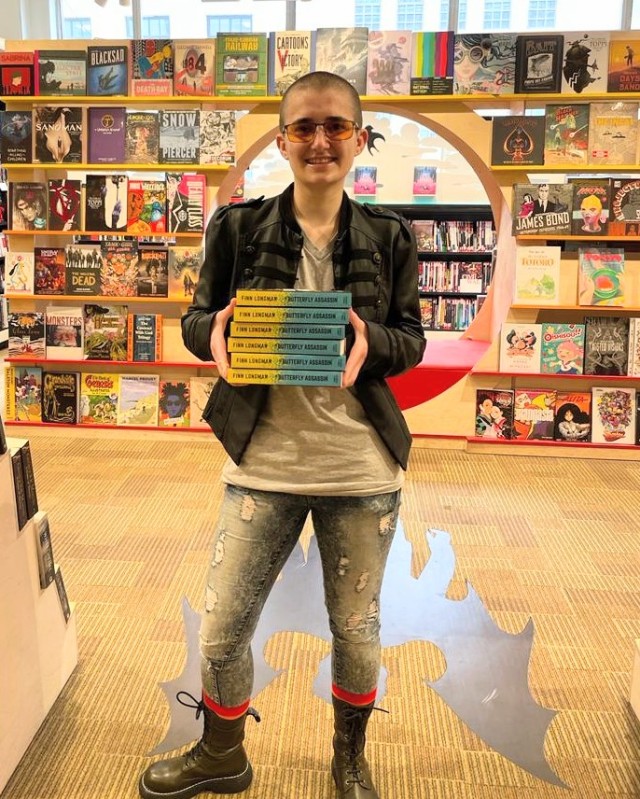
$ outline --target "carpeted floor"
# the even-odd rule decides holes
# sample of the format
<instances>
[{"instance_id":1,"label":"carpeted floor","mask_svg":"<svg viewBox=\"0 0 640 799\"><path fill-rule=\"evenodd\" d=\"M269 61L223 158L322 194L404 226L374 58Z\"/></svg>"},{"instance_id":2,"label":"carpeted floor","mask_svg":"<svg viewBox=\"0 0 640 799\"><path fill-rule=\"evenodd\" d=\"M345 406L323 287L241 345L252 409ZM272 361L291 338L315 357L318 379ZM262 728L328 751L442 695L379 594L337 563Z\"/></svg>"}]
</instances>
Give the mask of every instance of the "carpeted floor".
<instances>
[{"instance_id":1,"label":"carpeted floor","mask_svg":"<svg viewBox=\"0 0 640 799\"><path fill-rule=\"evenodd\" d=\"M485 745L424 682L436 680L446 668L442 653L430 643L414 642L384 650L389 691L371 724L368 751L382 799L550 799L565 796L587 799L640 796L640 725L627 704L634 640L640 637L640 552L637 519L640 467L632 462L472 454L451 450L413 449L401 518L413 550L413 575L418 576L430 557L425 531L432 526L450 532L457 561L448 597L463 599L468 579L501 629L516 633L533 617L536 627L529 675L530 691L539 703L559 711L546 736L546 759L570 789L557 788L530 775ZM167 704L157 683L176 677L184 663L181 597L200 610L211 529L222 496L218 477L224 454L209 435L185 435L87 432L70 438L61 431L29 430L41 507L49 512L54 550L77 613L80 663L1 796L7 799L136 799L138 775L150 761L145 755L162 739L168 722ZM329 773L331 708L312 694L312 681L328 645L312 636L282 632L271 640L267 653L270 665L286 671L256 699L263 723L248 725L248 746L256 775L246 799L329 799L335 796Z\"/></svg>"}]
</instances>

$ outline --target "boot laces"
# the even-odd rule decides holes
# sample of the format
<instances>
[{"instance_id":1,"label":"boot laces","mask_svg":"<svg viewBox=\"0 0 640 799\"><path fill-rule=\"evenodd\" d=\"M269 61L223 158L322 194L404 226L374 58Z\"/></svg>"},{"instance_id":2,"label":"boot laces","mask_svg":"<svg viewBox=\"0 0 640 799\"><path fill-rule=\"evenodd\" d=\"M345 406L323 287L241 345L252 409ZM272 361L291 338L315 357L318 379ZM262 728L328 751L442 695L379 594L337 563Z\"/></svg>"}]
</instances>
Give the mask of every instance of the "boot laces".
<instances>
[{"instance_id":1,"label":"boot laces","mask_svg":"<svg viewBox=\"0 0 640 799\"><path fill-rule=\"evenodd\" d=\"M372 787L365 780L360 760L364 752L364 743L367 724L369 714L364 714L361 708L354 706L345 708L343 717L349 728L343 737L348 746L347 754L349 758L349 762L345 769L346 774L345 785L350 787L357 785L368 790ZM374 707L370 709L388 713L384 708Z\"/></svg>"}]
</instances>

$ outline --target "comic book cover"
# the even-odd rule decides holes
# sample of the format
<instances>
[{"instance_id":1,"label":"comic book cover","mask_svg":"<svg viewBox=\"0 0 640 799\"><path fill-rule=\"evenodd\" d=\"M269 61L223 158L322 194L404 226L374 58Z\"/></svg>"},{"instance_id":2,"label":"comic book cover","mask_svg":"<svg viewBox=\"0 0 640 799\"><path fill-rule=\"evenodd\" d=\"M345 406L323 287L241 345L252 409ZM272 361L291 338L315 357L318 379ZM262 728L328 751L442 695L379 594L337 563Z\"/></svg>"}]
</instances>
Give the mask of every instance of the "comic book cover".
<instances>
[{"instance_id":1,"label":"comic book cover","mask_svg":"<svg viewBox=\"0 0 640 799\"><path fill-rule=\"evenodd\" d=\"M532 184L514 184L512 198L512 235L541 234L551 233L561 235L568 235L571 231L571 212L573 205L573 185L564 183L548 183Z\"/></svg>"},{"instance_id":2,"label":"comic book cover","mask_svg":"<svg viewBox=\"0 0 640 799\"><path fill-rule=\"evenodd\" d=\"M355 166L354 177L353 192L354 196L366 195L370 196L376 194L377 190L377 167L373 166Z\"/></svg>"},{"instance_id":3,"label":"comic book cover","mask_svg":"<svg viewBox=\"0 0 640 799\"><path fill-rule=\"evenodd\" d=\"M175 40L174 45L174 95L200 96L210 96L215 94L215 39L210 40L193 40L185 41Z\"/></svg>"},{"instance_id":4,"label":"comic book cover","mask_svg":"<svg viewBox=\"0 0 640 799\"><path fill-rule=\"evenodd\" d=\"M585 237L602 236L608 234L608 226L611 190L611 182L609 178L569 178L569 183L573 188L572 223L571 230L572 234Z\"/></svg>"},{"instance_id":5,"label":"comic book cover","mask_svg":"<svg viewBox=\"0 0 640 799\"><path fill-rule=\"evenodd\" d=\"M198 109L180 110L160 111L159 118L160 123L159 136L159 162L165 164L197 164L199 160L200 132L200 113Z\"/></svg>"},{"instance_id":6,"label":"comic book cover","mask_svg":"<svg viewBox=\"0 0 640 799\"><path fill-rule=\"evenodd\" d=\"M42 419L42 368L38 366L22 366L16 364L14 370L15 404L15 420L36 423L40 423Z\"/></svg>"},{"instance_id":7,"label":"comic book cover","mask_svg":"<svg viewBox=\"0 0 640 799\"><path fill-rule=\"evenodd\" d=\"M142 247L139 252L140 258L138 270L137 289L138 296L161 297L168 297L168 248L154 247Z\"/></svg>"},{"instance_id":8,"label":"comic book cover","mask_svg":"<svg viewBox=\"0 0 640 799\"><path fill-rule=\"evenodd\" d=\"M266 33L218 33L216 37L216 49L215 53L216 73L215 82L216 94L220 96L265 96L267 92L268 50L268 41Z\"/></svg>"},{"instance_id":9,"label":"comic book cover","mask_svg":"<svg viewBox=\"0 0 640 799\"><path fill-rule=\"evenodd\" d=\"M45 337L46 351L46 359L51 360L82 360L84 350L83 341L84 337L83 310L81 306L65 306L52 305L45 308L45 319L46 333Z\"/></svg>"},{"instance_id":10,"label":"comic book cover","mask_svg":"<svg viewBox=\"0 0 640 799\"><path fill-rule=\"evenodd\" d=\"M556 401L554 419L554 440L575 443L589 442L591 434L591 391L570 391L564 392L558 391L556 395Z\"/></svg>"},{"instance_id":11,"label":"comic book cover","mask_svg":"<svg viewBox=\"0 0 640 799\"><path fill-rule=\"evenodd\" d=\"M475 436L490 439L513 439L513 422L514 390L476 389Z\"/></svg>"},{"instance_id":12,"label":"comic book cover","mask_svg":"<svg viewBox=\"0 0 640 799\"><path fill-rule=\"evenodd\" d=\"M33 295L34 291L34 256L33 252L10 251L5 254L5 291L6 295L19 294Z\"/></svg>"},{"instance_id":13,"label":"comic book cover","mask_svg":"<svg viewBox=\"0 0 640 799\"><path fill-rule=\"evenodd\" d=\"M121 297L136 296L139 270L139 259L138 242L134 240L118 240L103 241L101 245L102 261L102 267L100 273L100 292L103 297Z\"/></svg>"},{"instance_id":14,"label":"comic book cover","mask_svg":"<svg viewBox=\"0 0 640 799\"><path fill-rule=\"evenodd\" d=\"M454 94L513 94L515 86L516 58L516 45L517 37L515 33L481 33L477 34L456 34L454 49Z\"/></svg>"},{"instance_id":15,"label":"comic book cover","mask_svg":"<svg viewBox=\"0 0 640 799\"><path fill-rule=\"evenodd\" d=\"M125 116L125 162L136 164L157 164L159 157L159 116L157 111L147 111L127 110Z\"/></svg>"},{"instance_id":16,"label":"comic book cover","mask_svg":"<svg viewBox=\"0 0 640 799\"><path fill-rule=\"evenodd\" d=\"M542 323L541 374L558 374L577 375L583 373L584 361L585 325L568 323Z\"/></svg>"},{"instance_id":17,"label":"comic book cover","mask_svg":"<svg viewBox=\"0 0 640 799\"><path fill-rule=\"evenodd\" d=\"M49 205L48 210L48 230L56 230L72 231L81 229L81 179L49 179L48 186Z\"/></svg>"},{"instance_id":18,"label":"comic book cover","mask_svg":"<svg viewBox=\"0 0 640 799\"><path fill-rule=\"evenodd\" d=\"M607 92L640 92L640 38L625 35L625 39L610 40Z\"/></svg>"},{"instance_id":19,"label":"comic book cover","mask_svg":"<svg viewBox=\"0 0 640 799\"><path fill-rule=\"evenodd\" d=\"M89 296L97 296L101 293L100 288L100 277L103 261L100 244L86 244L70 244L65 247L65 272L66 286L65 291L66 295Z\"/></svg>"},{"instance_id":20,"label":"comic book cover","mask_svg":"<svg viewBox=\"0 0 640 799\"><path fill-rule=\"evenodd\" d=\"M125 123L126 111L124 107L106 107L96 106L88 109L87 123L88 135L88 161L92 164L122 164L126 162L125 149Z\"/></svg>"},{"instance_id":21,"label":"comic book cover","mask_svg":"<svg viewBox=\"0 0 640 799\"><path fill-rule=\"evenodd\" d=\"M578 253L579 274L578 305L625 306L625 254L623 248L580 247Z\"/></svg>"},{"instance_id":22,"label":"comic book cover","mask_svg":"<svg viewBox=\"0 0 640 799\"><path fill-rule=\"evenodd\" d=\"M437 167L433 166L420 165L414 166L413 175L412 193L416 202L435 201L437 190Z\"/></svg>"},{"instance_id":23,"label":"comic book cover","mask_svg":"<svg viewBox=\"0 0 640 799\"><path fill-rule=\"evenodd\" d=\"M36 106L34 110L33 140L34 161L44 163L81 163L83 159L83 111L82 107L60 106Z\"/></svg>"},{"instance_id":24,"label":"comic book cover","mask_svg":"<svg viewBox=\"0 0 640 799\"><path fill-rule=\"evenodd\" d=\"M9 225L11 229L20 231L25 230L45 230L47 223L47 187L45 183L29 181L25 182L9 182Z\"/></svg>"},{"instance_id":25,"label":"comic book cover","mask_svg":"<svg viewBox=\"0 0 640 799\"><path fill-rule=\"evenodd\" d=\"M128 305L109 305L85 304L83 311L85 338L84 343L84 360L127 361L127 337Z\"/></svg>"},{"instance_id":26,"label":"comic book cover","mask_svg":"<svg viewBox=\"0 0 640 799\"><path fill-rule=\"evenodd\" d=\"M629 333L628 356L628 360L627 375L634 377L640 377L640 317L631 317L629 320Z\"/></svg>"},{"instance_id":27,"label":"comic book cover","mask_svg":"<svg viewBox=\"0 0 640 799\"><path fill-rule=\"evenodd\" d=\"M87 73L88 95L93 96L104 96L127 95L129 86L129 77L128 70L129 62L128 47L123 45L112 46L90 45L87 48Z\"/></svg>"},{"instance_id":28,"label":"comic book cover","mask_svg":"<svg viewBox=\"0 0 640 799\"><path fill-rule=\"evenodd\" d=\"M202 416L212 391L218 379L213 376L194 376L190 378L189 394L190 398L190 427L198 429L209 429L209 425L203 420Z\"/></svg>"},{"instance_id":29,"label":"comic book cover","mask_svg":"<svg viewBox=\"0 0 640 799\"><path fill-rule=\"evenodd\" d=\"M173 41L164 39L140 39L131 41L130 52L131 95L136 96L161 97L173 95L174 64L174 56Z\"/></svg>"},{"instance_id":30,"label":"comic book cover","mask_svg":"<svg viewBox=\"0 0 640 799\"><path fill-rule=\"evenodd\" d=\"M316 38L316 70L332 72L338 74L345 79L362 95L366 95L367 83L368 31L368 27L326 27L317 29Z\"/></svg>"},{"instance_id":31,"label":"comic book cover","mask_svg":"<svg viewBox=\"0 0 640 799\"><path fill-rule=\"evenodd\" d=\"M629 318L606 316L586 316L584 375L626 375L628 362Z\"/></svg>"},{"instance_id":32,"label":"comic book cover","mask_svg":"<svg viewBox=\"0 0 640 799\"><path fill-rule=\"evenodd\" d=\"M66 289L65 268L65 252L64 247L49 247L35 246L34 251L34 295L53 295L64 294Z\"/></svg>"},{"instance_id":33,"label":"comic book cover","mask_svg":"<svg viewBox=\"0 0 640 799\"><path fill-rule=\"evenodd\" d=\"M307 30L287 30L269 33L268 64L268 95L281 96L294 81L313 70L315 61L315 31Z\"/></svg>"},{"instance_id":34,"label":"comic book cover","mask_svg":"<svg viewBox=\"0 0 640 799\"><path fill-rule=\"evenodd\" d=\"M29 110L21 111L0 111L0 162L4 164L31 163L33 159L33 151L32 130L33 112Z\"/></svg>"},{"instance_id":35,"label":"comic book cover","mask_svg":"<svg viewBox=\"0 0 640 799\"><path fill-rule=\"evenodd\" d=\"M203 174L166 173L167 210L167 226L170 233L184 232L203 233L206 213L205 207L206 193L206 178Z\"/></svg>"},{"instance_id":36,"label":"comic book cover","mask_svg":"<svg viewBox=\"0 0 640 799\"><path fill-rule=\"evenodd\" d=\"M552 34L522 34L517 36L516 49L516 70L515 89L516 93L559 93L561 84L561 72L563 64L563 36Z\"/></svg>"},{"instance_id":37,"label":"comic book cover","mask_svg":"<svg viewBox=\"0 0 640 799\"><path fill-rule=\"evenodd\" d=\"M174 246L169 248L169 258L168 262L169 274L169 297L184 300L190 300L193 295L198 280L204 252L202 246L192 247Z\"/></svg>"},{"instance_id":38,"label":"comic book cover","mask_svg":"<svg viewBox=\"0 0 640 799\"><path fill-rule=\"evenodd\" d=\"M128 321L128 360L134 362L156 362L162 360L162 314L150 314L130 313Z\"/></svg>"},{"instance_id":39,"label":"comic book cover","mask_svg":"<svg viewBox=\"0 0 640 799\"><path fill-rule=\"evenodd\" d=\"M505 322L501 326L499 345L499 371L506 373L518 373L539 374L541 365L541 349L542 327L540 323L526 324L519 323Z\"/></svg>"},{"instance_id":40,"label":"comic book cover","mask_svg":"<svg viewBox=\"0 0 640 799\"><path fill-rule=\"evenodd\" d=\"M98 373L92 372L83 372L81 376L80 399L80 420L82 424L107 425L117 425L117 408L119 389L119 375L111 372Z\"/></svg>"},{"instance_id":41,"label":"comic book cover","mask_svg":"<svg viewBox=\"0 0 640 799\"><path fill-rule=\"evenodd\" d=\"M8 357L13 358L37 359L45 357L45 317L43 311L30 311L28 312L9 312L8 317Z\"/></svg>"},{"instance_id":42,"label":"comic book cover","mask_svg":"<svg viewBox=\"0 0 640 799\"><path fill-rule=\"evenodd\" d=\"M638 134L638 120L639 102L593 102L589 104L590 110L588 146L588 164L593 165L628 165L635 164L637 160Z\"/></svg>"},{"instance_id":43,"label":"comic book cover","mask_svg":"<svg viewBox=\"0 0 640 799\"><path fill-rule=\"evenodd\" d=\"M159 376L146 374L141 375L127 374L121 374L120 378L117 417L117 424L123 426L145 426L156 427L158 423L158 392Z\"/></svg>"},{"instance_id":44,"label":"comic book cover","mask_svg":"<svg viewBox=\"0 0 640 799\"><path fill-rule=\"evenodd\" d=\"M640 227L640 179L632 178L611 178L611 202L609 224L609 235L638 235Z\"/></svg>"},{"instance_id":45,"label":"comic book cover","mask_svg":"<svg viewBox=\"0 0 640 799\"><path fill-rule=\"evenodd\" d=\"M79 50L37 50L35 54L36 60L38 95L64 95L85 96L87 92L87 75L86 52Z\"/></svg>"},{"instance_id":46,"label":"comic book cover","mask_svg":"<svg viewBox=\"0 0 640 799\"><path fill-rule=\"evenodd\" d=\"M520 245L516 247L514 304L529 305L536 307L558 304L560 300L560 278L561 246L526 246Z\"/></svg>"},{"instance_id":47,"label":"comic book cover","mask_svg":"<svg viewBox=\"0 0 640 799\"><path fill-rule=\"evenodd\" d=\"M0 56L0 84L2 96L32 96L36 94L34 79L34 52L21 52L1 51Z\"/></svg>"},{"instance_id":48,"label":"comic book cover","mask_svg":"<svg viewBox=\"0 0 640 799\"><path fill-rule=\"evenodd\" d=\"M47 423L68 424L77 424L79 420L80 376L79 372L60 372L44 371L42 387L42 421Z\"/></svg>"},{"instance_id":49,"label":"comic book cover","mask_svg":"<svg viewBox=\"0 0 640 799\"><path fill-rule=\"evenodd\" d=\"M85 206L85 230L95 232L119 231L124 232L127 228L127 202L128 184L126 174L86 174Z\"/></svg>"},{"instance_id":50,"label":"comic book cover","mask_svg":"<svg viewBox=\"0 0 640 799\"><path fill-rule=\"evenodd\" d=\"M609 46L610 36L609 32L584 33L570 32L564 34L564 51L561 92L568 94L605 94L608 80Z\"/></svg>"},{"instance_id":51,"label":"comic book cover","mask_svg":"<svg viewBox=\"0 0 640 799\"><path fill-rule=\"evenodd\" d=\"M553 165L558 164L578 167L586 165L588 161L589 115L589 105L578 103L550 103L545 106L545 126L544 165Z\"/></svg>"},{"instance_id":52,"label":"comic book cover","mask_svg":"<svg viewBox=\"0 0 640 799\"><path fill-rule=\"evenodd\" d=\"M518 116L497 116L492 118L492 142L491 165L543 165L543 160L545 133L545 122L544 117L538 116L516 115Z\"/></svg>"},{"instance_id":53,"label":"comic book cover","mask_svg":"<svg viewBox=\"0 0 640 799\"><path fill-rule=\"evenodd\" d=\"M190 427L190 387L188 382L162 379L159 383L159 426L164 428L169 427Z\"/></svg>"},{"instance_id":54,"label":"comic book cover","mask_svg":"<svg viewBox=\"0 0 640 799\"><path fill-rule=\"evenodd\" d=\"M200 164L234 164L236 155L236 115L234 111L220 111L208 109L202 109L200 113Z\"/></svg>"},{"instance_id":55,"label":"comic book cover","mask_svg":"<svg viewBox=\"0 0 640 799\"><path fill-rule=\"evenodd\" d=\"M366 94L371 95L408 95L410 91L412 49L412 30L397 30L391 31L369 30L368 39L367 72L367 87Z\"/></svg>"},{"instance_id":56,"label":"comic book cover","mask_svg":"<svg viewBox=\"0 0 640 799\"><path fill-rule=\"evenodd\" d=\"M130 179L128 183L127 205L128 209L127 218L127 232L140 236L147 236L165 233L167 228L166 221L166 182L152 179L144 180L138 180Z\"/></svg>"},{"instance_id":57,"label":"comic book cover","mask_svg":"<svg viewBox=\"0 0 640 799\"><path fill-rule=\"evenodd\" d=\"M544 389L528 389L515 389L514 406L514 439L527 440L553 440L556 391Z\"/></svg>"},{"instance_id":58,"label":"comic book cover","mask_svg":"<svg viewBox=\"0 0 640 799\"><path fill-rule=\"evenodd\" d=\"M454 31L442 31L432 32L412 31L412 57L410 91L411 95L451 95L453 91L454 51L455 35Z\"/></svg>"},{"instance_id":59,"label":"comic book cover","mask_svg":"<svg viewBox=\"0 0 640 799\"><path fill-rule=\"evenodd\" d=\"M591 442L598 443L620 445L634 445L636 437L636 389L619 387L605 387L593 386L592 391L592 423Z\"/></svg>"}]
</instances>

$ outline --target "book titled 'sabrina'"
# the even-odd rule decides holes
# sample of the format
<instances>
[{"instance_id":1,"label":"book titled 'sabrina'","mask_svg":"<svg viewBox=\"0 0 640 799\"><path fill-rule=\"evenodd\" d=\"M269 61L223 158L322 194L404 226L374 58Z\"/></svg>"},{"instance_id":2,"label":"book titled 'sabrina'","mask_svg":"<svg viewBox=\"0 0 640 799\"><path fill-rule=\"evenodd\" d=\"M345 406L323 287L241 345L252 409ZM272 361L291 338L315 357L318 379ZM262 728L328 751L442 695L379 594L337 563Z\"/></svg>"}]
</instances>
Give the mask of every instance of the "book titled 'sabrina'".
<instances>
[{"instance_id":1,"label":"book titled 'sabrina'","mask_svg":"<svg viewBox=\"0 0 640 799\"><path fill-rule=\"evenodd\" d=\"M234 311L234 319L239 322L255 322L311 324L317 323L324 324L346 324L348 320L348 308L303 308L281 307L247 306L237 306Z\"/></svg>"},{"instance_id":2,"label":"book titled 'sabrina'","mask_svg":"<svg viewBox=\"0 0 640 799\"><path fill-rule=\"evenodd\" d=\"M345 340L333 340L329 339L317 340L265 338L244 338L230 337L227 341L227 351L233 353L273 354L290 355L317 355L321 356L342 355L345 351Z\"/></svg>"},{"instance_id":3,"label":"book titled 'sabrina'","mask_svg":"<svg viewBox=\"0 0 640 799\"><path fill-rule=\"evenodd\" d=\"M298 308L303 307L328 308L349 308L351 304L351 293L346 291L315 291L288 289L263 290L257 289L239 289L236 294L237 306L271 306L282 307L286 306Z\"/></svg>"},{"instance_id":4,"label":"book titled 'sabrina'","mask_svg":"<svg viewBox=\"0 0 640 799\"><path fill-rule=\"evenodd\" d=\"M282 385L306 385L336 387L341 386L343 373L339 371L315 371L272 369L253 369L229 368L226 380L231 383Z\"/></svg>"},{"instance_id":5,"label":"book titled 'sabrina'","mask_svg":"<svg viewBox=\"0 0 640 799\"><path fill-rule=\"evenodd\" d=\"M266 323L245 323L237 321L231 321L230 332L231 337L265 338L318 339L344 339L345 335L344 326L339 324L296 324Z\"/></svg>"},{"instance_id":6,"label":"book titled 'sabrina'","mask_svg":"<svg viewBox=\"0 0 640 799\"><path fill-rule=\"evenodd\" d=\"M309 370L328 371L339 371L344 370L346 359L344 355L331 356L321 355L290 355L250 353L231 353L231 367L243 369Z\"/></svg>"}]
</instances>

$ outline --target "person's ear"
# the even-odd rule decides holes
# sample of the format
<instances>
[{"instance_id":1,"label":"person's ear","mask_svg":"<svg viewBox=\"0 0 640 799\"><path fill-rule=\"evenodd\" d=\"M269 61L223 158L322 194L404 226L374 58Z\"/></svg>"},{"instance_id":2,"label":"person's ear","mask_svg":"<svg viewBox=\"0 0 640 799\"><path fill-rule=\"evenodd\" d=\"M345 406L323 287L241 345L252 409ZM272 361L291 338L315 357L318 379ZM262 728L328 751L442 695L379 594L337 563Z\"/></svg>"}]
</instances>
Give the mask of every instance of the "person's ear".
<instances>
[{"instance_id":1,"label":"person's ear","mask_svg":"<svg viewBox=\"0 0 640 799\"><path fill-rule=\"evenodd\" d=\"M363 150L365 146L368 139L368 132L365 128L360 128L357 135L356 150L356 155L359 155Z\"/></svg>"},{"instance_id":2,"label":"person's ear","mask_svg":"<svg viewBox=\"0 0 640 799\"><path fill-rule=\"evenodd\" d=\"M289 156L287 150L287 144L284 136L282 133L278 133L276 137L276 143L282 157L289 161Z\"/></svg>"}]
</instances>

